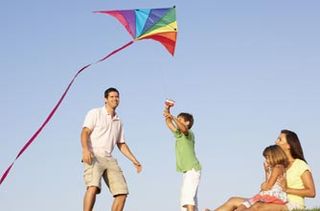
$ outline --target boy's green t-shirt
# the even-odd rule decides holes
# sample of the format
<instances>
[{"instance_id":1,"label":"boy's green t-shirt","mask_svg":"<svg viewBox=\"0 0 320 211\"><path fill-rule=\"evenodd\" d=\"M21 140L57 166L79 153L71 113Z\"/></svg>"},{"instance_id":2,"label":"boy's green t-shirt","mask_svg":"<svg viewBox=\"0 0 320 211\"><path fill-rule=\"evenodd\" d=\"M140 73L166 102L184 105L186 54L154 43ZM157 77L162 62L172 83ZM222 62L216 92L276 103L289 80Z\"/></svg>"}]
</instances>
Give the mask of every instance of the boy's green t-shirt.
<instances>
[{"instance_id":1,"label":"boy's green t-shirt","mask_svg":"<svg viewBox=\"0 0 320 211\"><path fill-rule=\"evenodd\" d=\"M201 165L196 156L195 151L195 146L194 135L192 131L190 129L187 136L183 134L180 130L175 130L174 135L176 139L175 147L176 157L176 170L179 172L185 172L189 170L194 169L198 171L201 170Z\"/></svg>"}]
</instances>

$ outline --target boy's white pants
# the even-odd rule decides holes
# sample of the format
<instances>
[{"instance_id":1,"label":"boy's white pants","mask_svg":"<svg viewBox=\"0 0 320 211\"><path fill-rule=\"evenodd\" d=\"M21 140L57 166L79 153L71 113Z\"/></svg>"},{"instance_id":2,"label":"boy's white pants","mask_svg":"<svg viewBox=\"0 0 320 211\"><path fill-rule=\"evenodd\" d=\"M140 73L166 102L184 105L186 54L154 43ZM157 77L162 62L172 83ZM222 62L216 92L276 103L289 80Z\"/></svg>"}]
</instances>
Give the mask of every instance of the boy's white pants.
<instances>
[{"instance_id":1,"label":"boy's white pants","mask_svg":"<svg viewBox=\"0 0 320 211\"><path fill-rule=\"evenodd\" d=\"M189 205L194 205L195 207L195 211L199 210L198 209L197 207L198 205L197 196L197 192L200 181L200 178L201 172L193 169L183 173L183 180L181 190L180 205L181 203L181 211L185 211L188 210L184 207L182 206Z\"/></svg>"}]
</instances>

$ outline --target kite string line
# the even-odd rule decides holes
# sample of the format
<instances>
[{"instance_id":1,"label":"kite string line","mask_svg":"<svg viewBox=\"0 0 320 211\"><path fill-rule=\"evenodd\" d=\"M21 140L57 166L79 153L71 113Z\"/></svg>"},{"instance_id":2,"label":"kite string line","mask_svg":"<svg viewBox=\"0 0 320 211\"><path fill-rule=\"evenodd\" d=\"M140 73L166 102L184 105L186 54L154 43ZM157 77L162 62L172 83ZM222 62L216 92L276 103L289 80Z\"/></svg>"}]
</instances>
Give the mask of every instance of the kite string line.
<instances>
[{"instance_id":1,"label":"kite string line","mask_svg":"<svg viewBox=\"0 0 320 211\"><path fill-rule=\"evenodd\" d=\"M11 164L6 170L3 174L0 179L0 186L9 173L15 162L25 151L33 142L50 120L53 116L57 110L64 99L75 80L82 71L83 71L92 65L95 64L99 63L105 60L113 55L118 52L131 45L135 41L131 41L119 48L113 51L104 57L94 63L88 64L84 66L80 69L78 71L74 76L73 78L58 101L45 120L42 124L26 143L19 152L14 160Z\"/></svg>"}]
</instances>

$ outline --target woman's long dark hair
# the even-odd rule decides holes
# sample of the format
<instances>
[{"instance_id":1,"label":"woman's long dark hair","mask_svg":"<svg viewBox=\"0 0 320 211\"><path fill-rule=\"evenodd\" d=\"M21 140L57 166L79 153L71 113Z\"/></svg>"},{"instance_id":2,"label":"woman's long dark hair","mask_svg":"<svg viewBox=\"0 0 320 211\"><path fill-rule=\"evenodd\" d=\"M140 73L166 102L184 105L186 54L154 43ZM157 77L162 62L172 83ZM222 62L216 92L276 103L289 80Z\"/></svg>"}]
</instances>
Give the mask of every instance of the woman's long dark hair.
<instances>
[{"instance_id":1,"label":"woman's long dark hair","mask_svg":"<svg viewBox=\"0 0 320 211\"><path fill-rule=\"evenodd\" d=\"M287 143L289 144L290 148L290 152L291 154L294 159L300 159L306 162L307 164L307 162L304 157L303 149L302 148L298 137L296 133L292 131L285 129L286 130L282 130L281 133L286 135Z\"/></svg>"}]
</instances>

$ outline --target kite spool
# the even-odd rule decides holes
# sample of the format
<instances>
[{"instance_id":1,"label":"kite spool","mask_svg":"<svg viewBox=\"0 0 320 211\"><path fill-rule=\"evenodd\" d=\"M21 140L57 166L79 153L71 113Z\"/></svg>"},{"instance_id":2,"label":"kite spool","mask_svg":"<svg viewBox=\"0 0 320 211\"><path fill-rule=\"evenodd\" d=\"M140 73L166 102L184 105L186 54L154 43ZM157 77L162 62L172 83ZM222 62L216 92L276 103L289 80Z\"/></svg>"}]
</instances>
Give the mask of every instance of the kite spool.
<instances>
[{"instance_id":1,"label":"kite spool","mask_svg":"<svg viewBox=\"0 0 320 211\"><path fill-rule=\"evenodd\" d=\"M165 104L165 105L169 107L173 107L175 103L175 101L171 99L166 99Z\"/></svg>"}]
</instances>

